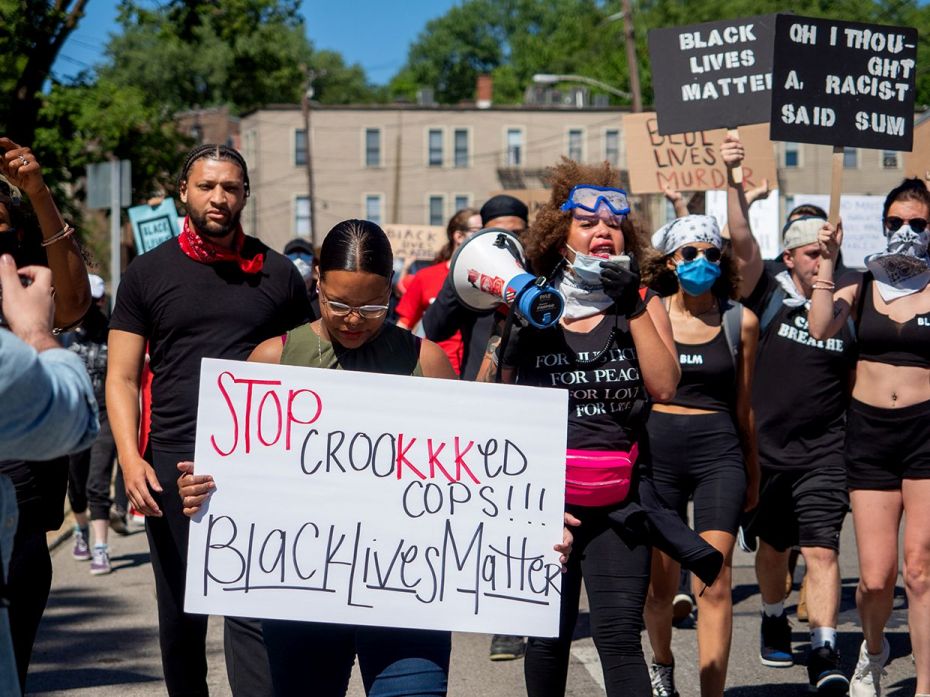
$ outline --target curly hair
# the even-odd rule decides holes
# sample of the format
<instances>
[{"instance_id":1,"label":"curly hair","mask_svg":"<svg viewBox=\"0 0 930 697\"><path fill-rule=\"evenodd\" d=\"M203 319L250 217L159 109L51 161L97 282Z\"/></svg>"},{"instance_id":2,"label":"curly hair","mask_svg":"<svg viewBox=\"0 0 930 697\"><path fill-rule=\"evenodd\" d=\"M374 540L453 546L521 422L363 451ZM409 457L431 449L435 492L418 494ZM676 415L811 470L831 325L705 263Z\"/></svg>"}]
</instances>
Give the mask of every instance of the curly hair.
<instances>
[{"instance_id":1,"label":"curly hair","mask_svg":"<svg viewBox=\"0 0 930 697\"><path fill-rule=\"evenodd\" d=\"M619 186L619 172L606 161L599 165L584 165L563 156L560 162L547 170L546 180L551 188L550 200L541 207L534 221L522 237L528 260L535 274L549 275L563 261L562 250L567 239L572 218L571 211L563 211L559 208L568 198L572 187L581 184L612 187ZM647 248L646 236L632 216L628 214L621 225L625 252L641 260Z\"/></svg>"},{"instance_id":2,"label":"curly hair","mask_svg":"<svg viewBox=\"0 0 930 697\"><path fill-rule=\"evenodd\" d=\"M673 255L663 255L654 249L650 249L645 258L640 264L641 280L643 284L656 292L662 297L666 297L676 294L680 288L676 272L668 267L668 261ZM728 246L725 244L721 260L721 275L713 284L711 291L716 297L738 300L739 296L738 292L740 277L737 265Z\"/></svg>"}]
</instances>

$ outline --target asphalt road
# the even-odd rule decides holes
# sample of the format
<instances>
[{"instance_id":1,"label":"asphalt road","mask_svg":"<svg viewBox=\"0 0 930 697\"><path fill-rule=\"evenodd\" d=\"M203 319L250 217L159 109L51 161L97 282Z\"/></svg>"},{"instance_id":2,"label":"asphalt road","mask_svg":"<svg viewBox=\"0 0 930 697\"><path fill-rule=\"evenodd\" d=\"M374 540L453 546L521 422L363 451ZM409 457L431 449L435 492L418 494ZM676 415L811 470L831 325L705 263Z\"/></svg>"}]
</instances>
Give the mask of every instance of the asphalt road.
<instances>
[{"instance_id":1,"label":"asphalt road","mask_svg":"<svg viewBox=\"0 0 930 697\"><path fill-rule=\"evenodd\" d=\"M111 543L114 571L110 576L91 577L87 563L75 561L70 556L71 541L66 539L53 550L54 578L50 601L40 631L27 684L27 694L84 697L165 695L158 648L154 588L144 532L137 531L126 537L113 536ZM750 555L737 551L734 573L734 633L726 697L790 697L808 694L804 665L783 669L764 668L758 660L759 599ZM449 694L453 697L507 697L524 694L522 661L494 663L487 660L489 638L483 635L455 634ZM856 564L853 524L849 518L844 531L841 559L843 583L842 607L838 641L846 674L851 673L861 640L854 603ZM915 681L906 624L904 592L899 580L893 617L889 627L892 660L887 669L884 697L913 697ZM602 674L587 626L587 614L582 614L577 628L567 691L568 697L598 697L604 694ZM675 630L676 678L682 697L699 697L695 630ZM208 639L211 695L229 695L222 649L222 621L212 619ZM797 592L787 600L794 630L794 647L797 660L802 663L809 639L807 626L793 618ZM349 697L360 697L364 694L359 680L354 675Z\"/></svg>"}]
</instances>

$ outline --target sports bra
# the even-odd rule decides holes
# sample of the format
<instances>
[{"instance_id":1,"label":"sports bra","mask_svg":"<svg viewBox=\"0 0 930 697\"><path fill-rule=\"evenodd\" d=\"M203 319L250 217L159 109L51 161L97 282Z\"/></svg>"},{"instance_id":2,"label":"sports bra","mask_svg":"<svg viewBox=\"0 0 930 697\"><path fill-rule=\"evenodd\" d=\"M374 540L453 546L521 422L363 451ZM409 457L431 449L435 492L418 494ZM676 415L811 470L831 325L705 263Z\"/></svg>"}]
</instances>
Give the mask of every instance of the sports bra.
<instances>
[{"instance_id":1,"label":"sports bra","mask_svg":"<svg viewBox=\"0 0 930 697\"><path fill-rule=\"evenodd\" d=\"M865 360L900 366L910 366L930 368L930 313L920 314L900 324L876 309L873 294L873 285L870 274L863 282L861 293L864 293L858 328L859 357Z\"/></svg>"}]
</instances>

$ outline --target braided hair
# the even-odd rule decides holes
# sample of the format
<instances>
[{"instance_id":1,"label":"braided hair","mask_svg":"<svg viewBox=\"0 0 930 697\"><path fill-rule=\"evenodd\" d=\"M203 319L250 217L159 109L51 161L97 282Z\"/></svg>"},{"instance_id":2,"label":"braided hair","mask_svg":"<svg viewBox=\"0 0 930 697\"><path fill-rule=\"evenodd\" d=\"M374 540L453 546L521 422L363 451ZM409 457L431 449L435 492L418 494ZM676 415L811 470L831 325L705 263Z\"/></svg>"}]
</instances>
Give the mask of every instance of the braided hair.
<instances>
[{"instance_id":1,"label":"braided hair","mask_svg":"<svg viewBox=\"0 0 930 697\"><path fill-rule=\"evenodd\" d=\"M236 163L242 171L245 196L250 196L250 185L247 166L243 156L235 149L223 144L208 144L198 146L189 152L181 169L178 179L178 188L187 181L190 169L197 160L208 159L222 161L230 161Z\"/></svg>"}]
</instances>

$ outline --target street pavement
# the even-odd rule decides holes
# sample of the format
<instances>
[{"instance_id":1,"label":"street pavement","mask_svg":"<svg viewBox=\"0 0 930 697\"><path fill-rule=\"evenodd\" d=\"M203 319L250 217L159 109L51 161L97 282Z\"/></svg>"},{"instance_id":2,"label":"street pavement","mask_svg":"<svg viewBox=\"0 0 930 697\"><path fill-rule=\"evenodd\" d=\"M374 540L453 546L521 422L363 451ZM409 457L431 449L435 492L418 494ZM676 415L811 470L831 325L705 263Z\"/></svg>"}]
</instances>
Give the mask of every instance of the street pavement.
<instances>
[{"instance_id":1,"label":"street pavement","mask_svg":"<svg viewBox=\"0 0 930 697\"><path fill-rule=\"evenodd\" d=\"M71 539L52 535L54 575L51 595L38 638L27 683L27 694L84 697L129 697L165 694L159 655L153 581L144 531L136 530L127 537L111 536L114 572L108 576L90 576L88 563L71 559ZM734 631L726 697L792 697L808 694L805 667L800 664L788 669L763 668L758 659L759 596L750 555L736 551L734 571ZM462 633L454 635L449 694L453 697L506 697L524 694L522 661L494 663L487 660L489 636ZM841 559L843 588L838 642L845 672L851 674L861 640L855 608L856 558L851 517L844 528ZM891 659L884 682L884 697L912 697L916 686L907 630L904 593L899 576L893 615L889 627ZM587 614L583 612L577 626L566 696L571 697L599 697L604 694L602 675L588 627ZM695 630L675 630L676 678L681 697L699 697ZM212 617L208 637L210 695L230 695L224 667L221 620ZM809 641L807 626L794 618L796 589L786 603L792 617L795 657L801 664ZM350 686L349 697L365 695L356 673Z\"/></svg>"}]
</instances>

